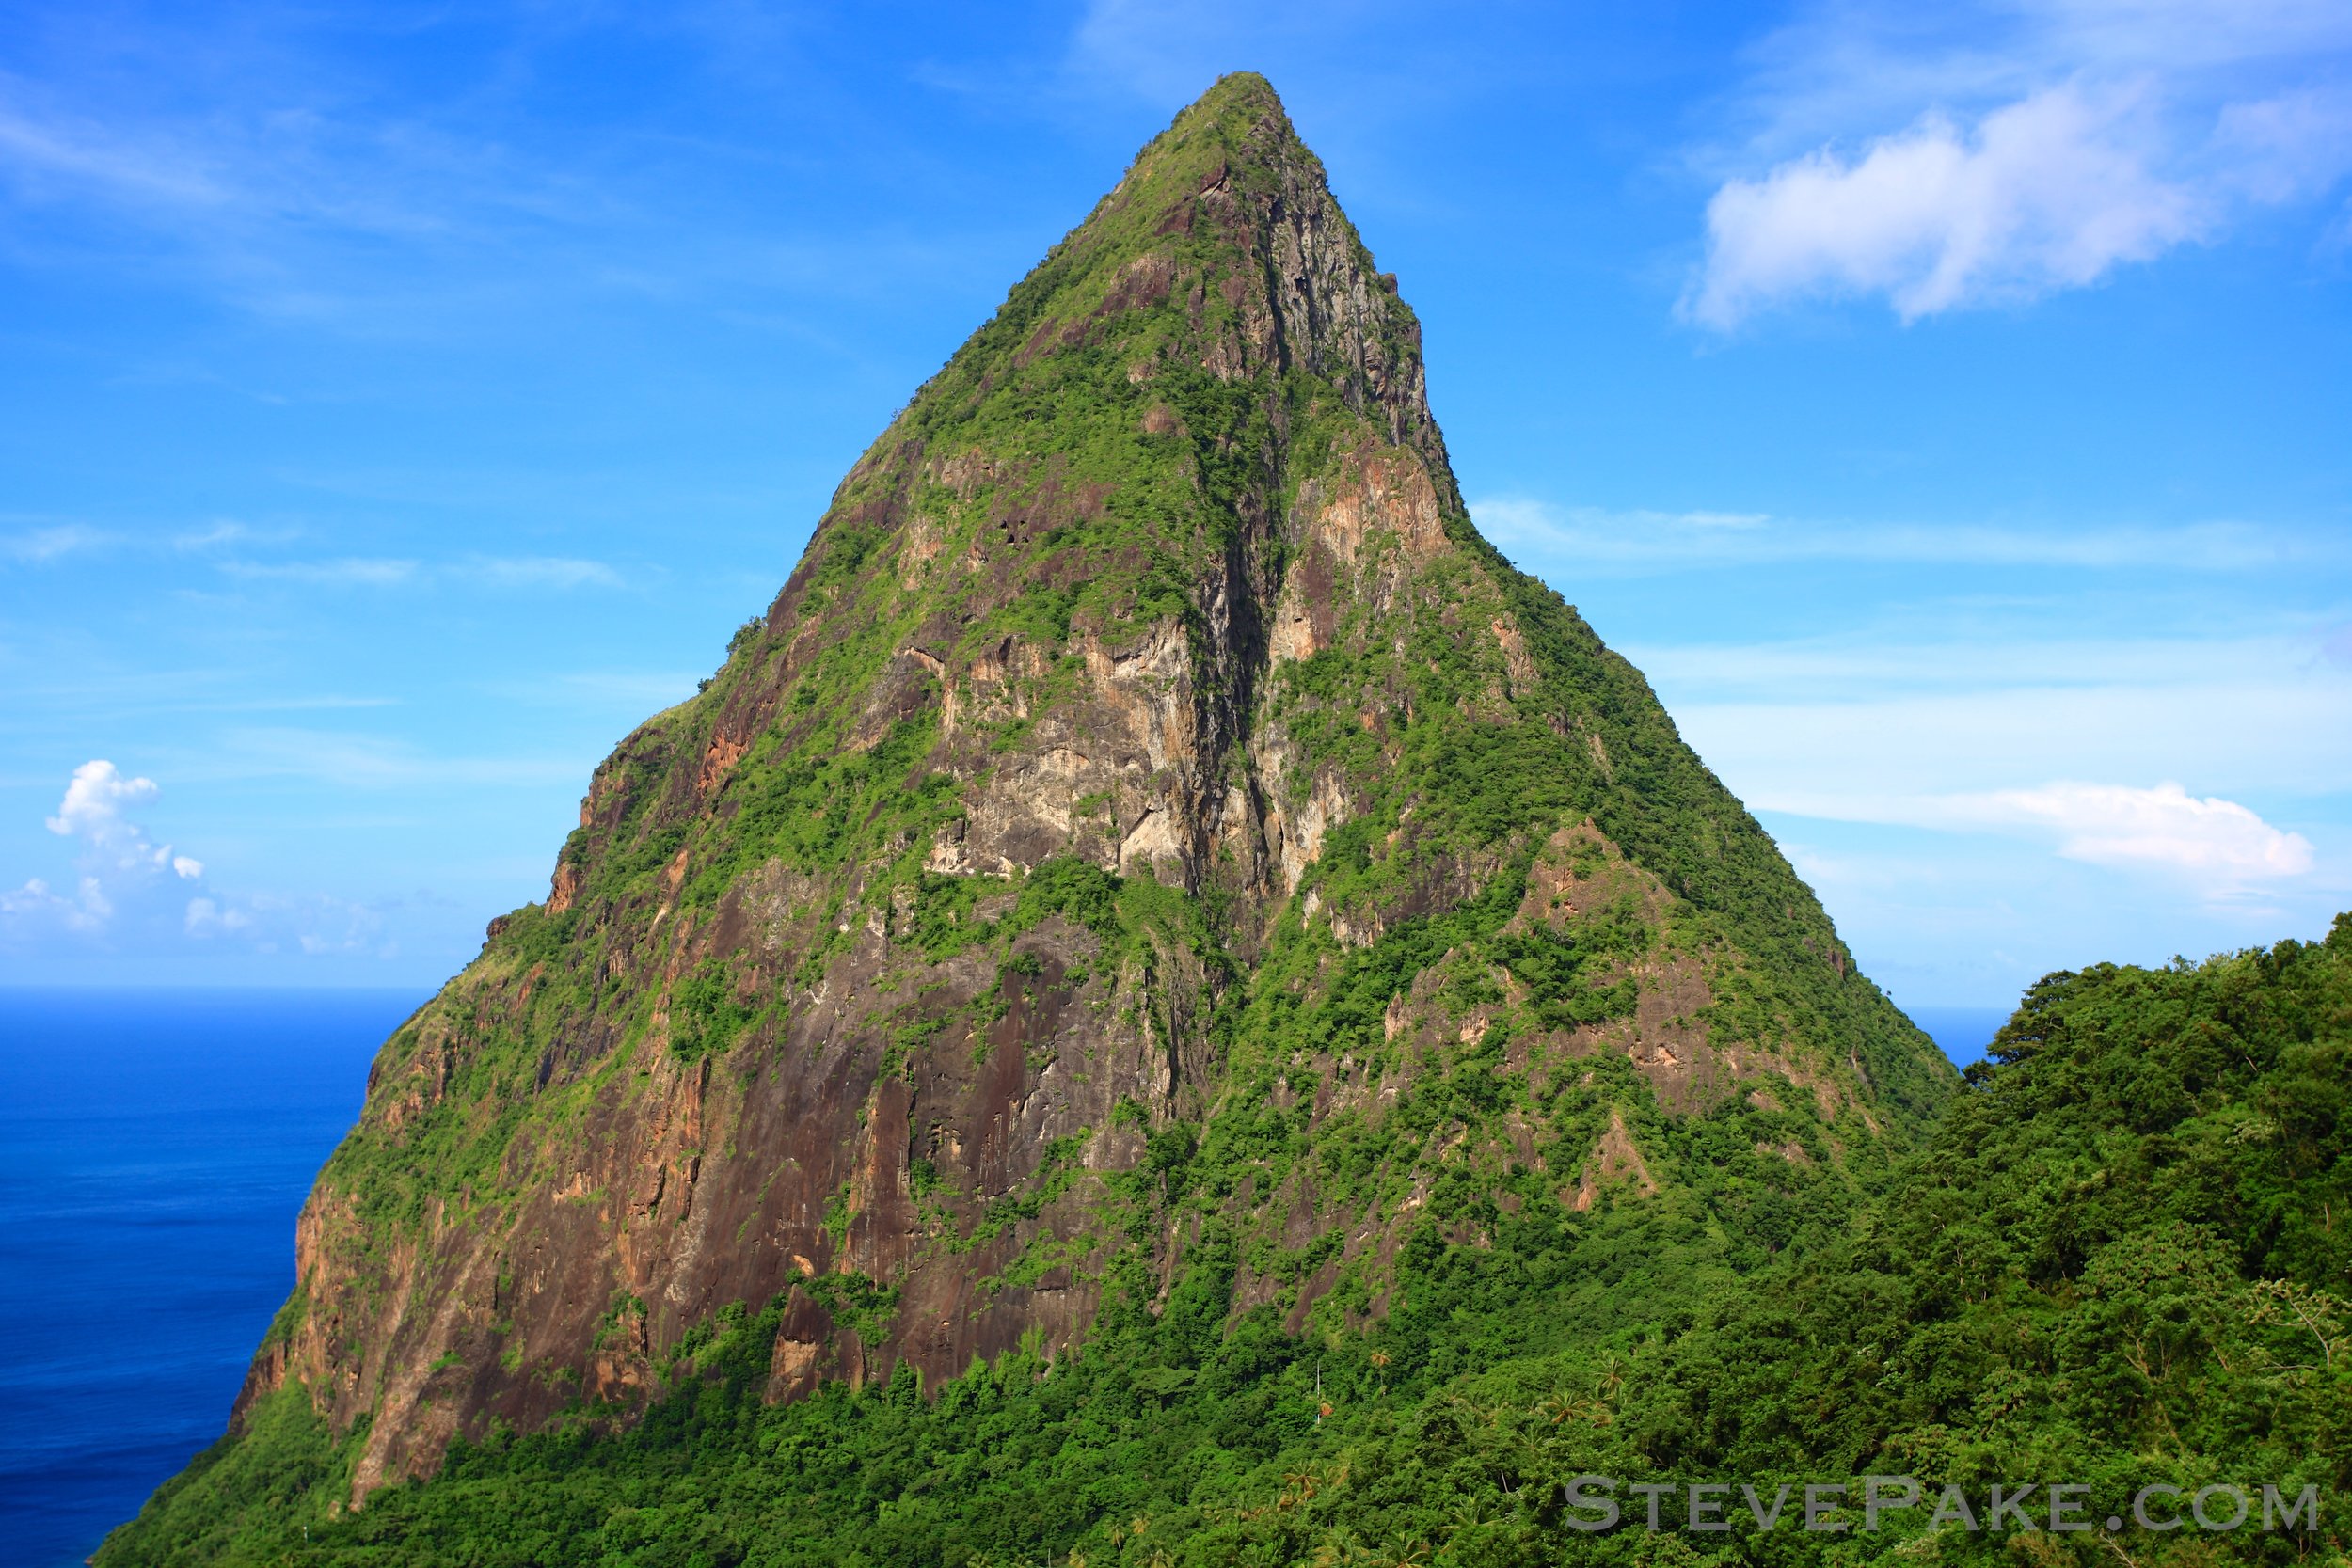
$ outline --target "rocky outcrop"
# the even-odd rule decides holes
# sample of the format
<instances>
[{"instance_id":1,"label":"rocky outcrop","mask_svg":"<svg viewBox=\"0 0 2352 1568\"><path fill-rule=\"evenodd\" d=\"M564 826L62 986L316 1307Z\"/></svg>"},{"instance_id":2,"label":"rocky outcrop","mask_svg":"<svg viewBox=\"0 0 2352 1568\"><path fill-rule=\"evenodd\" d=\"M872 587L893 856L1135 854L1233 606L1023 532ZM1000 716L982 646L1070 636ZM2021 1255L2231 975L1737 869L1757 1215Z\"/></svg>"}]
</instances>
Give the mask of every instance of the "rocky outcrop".
<instances>
[{"instance_id":1,"label":"rocky outcrop","mask_svg":"<svg viewBox=\"0 0 2352 1568\"><path fill-rule=\"evenodd\" d=\"M1186 111L892 424L846 478L792 578L699 697L642 725L596 771L544 903L501 918L481 956L384 1047L359 1124L321 1178L300 1226L300 1287L248 1378L246 1399L295 1383L343 1430L367 1419L353 1493L431 1469L452 1437L589 1408L620 1419L691 1372L692 1347L740 1305L782 1302L769 1394L914 1374L934 1383L1027 1341L1052 1355L1079 1340L1108 1293L1159 1300L1212 1229L1243 1250L1234 1310L1271 1303L1295 1330L1377 1316L1399 1247L1422 1224L1474 1245L1481 1221L1460 1195L1535 1170L1569 1212L1659 1195L1674 1173L1642 1145L1641 1117L1735 1116L1775 1171L1811 1171L1806 1140L1902 1136L1944 1090L1949 1069L1851 965L1829 923L1758 828L1681 743L1643 682L1551 592L1513 571L1471 529L1428 407L1418 323L1349 224L1265 83L1235 76Z\"/></svg>"}]
</instances>

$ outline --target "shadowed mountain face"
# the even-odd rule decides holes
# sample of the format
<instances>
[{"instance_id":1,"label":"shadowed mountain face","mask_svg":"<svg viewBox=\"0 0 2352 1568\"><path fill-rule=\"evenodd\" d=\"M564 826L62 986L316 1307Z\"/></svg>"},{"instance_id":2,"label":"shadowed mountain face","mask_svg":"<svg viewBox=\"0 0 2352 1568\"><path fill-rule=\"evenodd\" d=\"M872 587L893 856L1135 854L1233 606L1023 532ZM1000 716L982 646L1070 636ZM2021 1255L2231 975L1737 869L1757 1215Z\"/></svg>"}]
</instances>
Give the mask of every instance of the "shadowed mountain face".
<instances>
[{"instance_id":1,"label":"shadowed mountain face","mask_svg":"<svg viewBox=\"0 0 2352 1568\"><path fill-rule=\"evenodd\" d=\"M495 921L484 952L383 1048L361 1121L323 1174L299 1226L300 1285L259 1354L239 1408L294 1385L358 1444L352 1495L432 1468L453 1435L536 1426L585 1401L636 1409L695 1338L782 1295L769 1397L914 1369L934 1382L1025 1342L1049 1355L1080 1339L1109 1292L1164 1302L1211 1233L1235 1261L1230 1312L1273 1304L1294 1333L1344 1334L1386 1313L1403 1243L1421 1228L1474 1246L1495 1212L1675 1202L1697 1124L1754 1210L1846 1182L1925 1123L1953 1082L1937 1052L1854 968L1826 917L1756 824L1681 742L1645 683L1555 594L1515 571L1471 530L1428 406L1417 320L1375 263L1263 81L1236 75L1189 108L898 416L845 480L791 579L698 697L644 724L598 768L545 902Z\"/></svg>"}]
</instances>

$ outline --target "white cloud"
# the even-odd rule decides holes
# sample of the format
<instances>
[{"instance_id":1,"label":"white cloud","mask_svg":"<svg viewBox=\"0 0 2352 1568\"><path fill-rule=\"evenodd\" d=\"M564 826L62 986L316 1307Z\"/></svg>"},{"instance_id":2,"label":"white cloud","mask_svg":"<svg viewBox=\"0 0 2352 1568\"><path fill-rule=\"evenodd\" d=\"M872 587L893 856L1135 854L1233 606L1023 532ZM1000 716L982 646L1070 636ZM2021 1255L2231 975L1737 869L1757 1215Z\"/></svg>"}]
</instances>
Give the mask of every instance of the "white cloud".
<instances>
[{"instance_id":1,"label":"white cloud","mask_svg":"<svg viewBox=\"0 0 2352 1568\"><path fill-rule=\"evenodd\" d=\"M154 845L142 828L124 817L123 807L150 802L160 793L154 782L143 777L125 778L112 762L97 758L75 768L56 815L44 820L52 833L83 840L91 855L119 871L168 871L184 880L201 877L202 864L188 856L175 854L170 845Z\"/></svg>"},{"instance_id":2,"label":"white cloud","mask_svg":"<svg viewBox=\"0 0 2352 1568\"><path fill-rule=\"evenodd\" d=\"M110 761L96 759L76 768L56 814L45 819L50 832L77 845L76 870L71 894L59 892L46 877L33 877L15 889L0 891L0 948L56 953L103 949L157 954L180 943L232 942L256 952L297 951L313 956L383 954L381 911L367 904L326 895L292 896L267 893L230 897L203 885L204 864L153 839L128 813L156 801L162 792L151 778L126 775Z\"/></svg>"},{"instance_id":3,"label":"white cloud","mask_svg":"<svg viewBox=\"0 0 2352 1568\"><path fill-rule=\"evenodd\" d=\"M2249 0L2022 0L2022 4L1959 6L1933 18L1851 4L1822 9L1769 42L1745 104L1762 129L1731 163L1707 210L1707 259L1681 305L1687 318L1724 330L1772 306L1807 296L1883 295L1905 320L2082 286L2183 244L2217 237L2256 206L2323 198L2352 171L2352 89L2340 68L2352 41L2345 7Z\"/></svg>"},{"instance_id":4,"label":"white cloud","mask_svg":"<svg viewBox=\"0 0 2352 1568\"><path fill-rule=\"evenodd\" d=\"M1775 801L1780 810L1819 818L1911 826L1945 831L2026 834L2052 842L2057 855L2118 870L2165 873L2193 882L2209 896L2226 896L2253 885L2306 876L2316 865L2313 846L2301 834L2278 828L2240 802L2216 797L2196 798L2171 781L2150 787L2062 781L2033 787L1912 796L1817 796Z\"/></svg>"},{"instance_id":5,"label":"white cloud","mask_svg":"<svg viewBox=\"0 0 2352 1568\"><path fill-rule=\"evenodd\" d=\"M1729 181L1708 204L1708 253L1702 282L1686 308L1692 319L1728 329L1762 307L1804 294L1884 293L1906 321L1966 304L2022 298L2094 281L2120 262L2142 260L2205 231L2213 220L2211 198L2158 175L2129 101L2102 101L2069 84L1996 110L1968 129L1935 112L1850 162L1828 149L1779 166L1759 179Z\"/></svg>"},{"instance_id":6,"label":"white cloud","mask_svg":"<svg viewBox=\"0 0 2352 1568\"><path fill-rule=\"evenodd\" d=\"M123 807L150 802L160 793L152 780L142 777L125 778L112 762L97 758L75 768L56 815L44 820L51 832L83 840L92 854L119 870L167 870L184 880L201 877L202 865L191 857L175 854L170 845L155 845L141 827L123 816Z\"/></svg>"},{"instance_id":7,"label":"white cloud","mask_svg":"<svg viewBox=\"0 0 2352 1568\"><path fill-rule=\"evenodd\" d=\"M224 910L214 898L199 896L188 901L183 925L189 937L206 938L218 934L231 934L244 930L253 923L251 917L243 911L232 908Z\"/></svg>"},{"instance_id":8,"label":"white cloud","mask_svg":"<svg viewBox=\"0 0 2352 1568\"><path fill-rule=\"evenodd\" d=\"M0 929L53 925L76 933L91 933L100 930L113 914L113 907L96 878L86 876L78 879L75 898L68 898L54 893L45 879L33 877L19 889L0 892Z\"/></svg>"},{"instance_id":9,"label":"white cloud","mask_svg":"<svg viewBox=\"0 0 2352 1568\"><path fill-rule=\"evenodd\" d=\"M79 847L74 895L70 897L54 892L46 879L36 876L15 890L0 894L0 931L13 936L53 928L86 936L105 932L122 910L149 904L172 883L199 881L203 869L199 862L151 838L145 829L126 816L124 810L151 802L160 793L152 779L126 776L110 761L95 758L74 769L56 814L43 819L51 833L76 841Z\"/></svg>"},{"instance_id":10,"label":"white cloud","mask_svg":"<svg viewBox=\"0 0 2352 1568\"><path fill-rule=\"evenodd\" d=\"M2168 782L2152 788L2061 782L2035 789L2009 790L1952 802L1963 813L1976 812L1991 824L2015 823L2046 827L2060 835L2058 853L2069 858L2109 866L2163 868L2227 883L2304 875L2313 868L2312 846L2302 835L2276 829L2242 804L2221 799L2190 797L2179 784Z\"/></svg>"},{"instance_id":11,"label":"white cloud","mask_svg":"<svg viewBox=\"0 0 2352 1568\"><path fill-rule=\"evenodd\" d=\"M127 831L134 833L139 832L123 821L120 815L122 806L151 801L158 793L158 787L150 778L123 778L114 764L103 759L88 761L75 769L56 815L44 820L50 832L61 835L81 835L102 843Z\"/></svg>"},{"instance_id":12,"label":"white cloud","mask_svg":"<svg viewBox=\"0 0 2352 1568\"><path fill-rule=\"evenodd\" d=\"M375 954L389 957L378 940L384 923L378 911L365 904L326 895L300 897L260 894L234 905L207 895L188 900L181 925L184 936L197 941L239 940L264 953L291 949L311 957Z\"/></svg>"}]
</instances>

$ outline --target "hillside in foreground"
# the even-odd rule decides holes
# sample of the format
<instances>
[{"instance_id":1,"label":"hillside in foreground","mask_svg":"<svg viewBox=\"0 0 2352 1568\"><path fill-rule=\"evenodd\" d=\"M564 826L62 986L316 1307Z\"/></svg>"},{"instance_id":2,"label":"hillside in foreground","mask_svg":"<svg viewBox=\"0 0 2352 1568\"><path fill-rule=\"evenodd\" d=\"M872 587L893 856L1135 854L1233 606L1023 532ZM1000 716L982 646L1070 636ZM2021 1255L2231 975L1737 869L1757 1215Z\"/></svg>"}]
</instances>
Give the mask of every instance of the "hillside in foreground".
<instances>
[{"instance_id":1,"label":"hillside in foreground","mask_svg":"<svg viewBox=\"0 0 2352 1568\"><path fill-rule=\"evenodd\" d=\"M351 1459L305 1403L279 1400L241 1441L224 1441L109 1544L99 1562L700 1564L1806 1562L2343 1563L2352 1461L2351 1160L2352 914L2328 938L2155 971L2105 966L2038 984L1928 1141L1867 1201L1748 1270L1693 1268L1735 1177L1578 1211L1490 1209L1487 1245L1452 1245L1428 1228L1406 1250L1394 1308L1366 1333L1311 1338L1286 1333L1271 1305L1232 1316L1236 1257L1221 1248L1155 1313L1140 1303L1106 1312L1083 1353L1051 1361L1027 1349L932 1389L911 1375L778 1407L762 1397L778 1311L728 1316L672 1365L673 1394L620 1434L589 1424L455 1450L437 1480L382 1491L359 1515L331 1514ZM1992 1485L2033 1485L2030 1532L1931 1526L1928 1506L1886 1513L1876 1534L1759 1530L1736 1500L1730 1534L1646 1533L1633 1483L1735 1480L1758 1488L1845 1481L1849 1508L1869 1475L1915 1477L1930 1504L1957 1485L1981 1523ZM2124 1517L2143 1487L2179 1487L2150 1506L2161 1525L2211 1485L2244 1488L2249 1518L2239 1529L2050 1533L2047 1487L2078 1483L2074 1518ZM1569 1529L1561 1488L1586 1473L1618 1478L1626 1520L1600 1535ZM2263 1529L2265 1484L2288 1504L2317 1489L2301 1530ZM1698 1169L1725 1151L1699 1132L1685 1148Z\"/></svg>"}]
</instances>

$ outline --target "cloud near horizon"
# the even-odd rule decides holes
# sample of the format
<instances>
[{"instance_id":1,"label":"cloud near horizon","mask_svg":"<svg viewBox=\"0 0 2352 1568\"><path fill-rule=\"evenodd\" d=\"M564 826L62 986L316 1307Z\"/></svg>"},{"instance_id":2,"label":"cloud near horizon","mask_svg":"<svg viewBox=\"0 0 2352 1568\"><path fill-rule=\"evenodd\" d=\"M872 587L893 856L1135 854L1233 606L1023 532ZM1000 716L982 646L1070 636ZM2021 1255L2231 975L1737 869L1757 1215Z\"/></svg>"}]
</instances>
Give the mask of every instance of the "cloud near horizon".
<instances>
[{"instance_id":1,"label":"cloud near horizon","mask_svg":"<svg viewBox=\"0 0 2352 1568\"><path fill-rule=\"evenodd\" d=\"M50 832L77 845L71 892L66 893L39 875L0 895L0 949L40 950L106 946L124 939L152 952L174 941L203 943L230 939L262 952L293 951L312 955L378 952L379 914L364 904L326 896L296 898L263 894L235 899L207 887L203 863L156 840L127 813L159 800L161 789L151 778L126 775L110 760L93 759L73 769L56 814L43 819Z\"/></svg>"}]
</instances>

